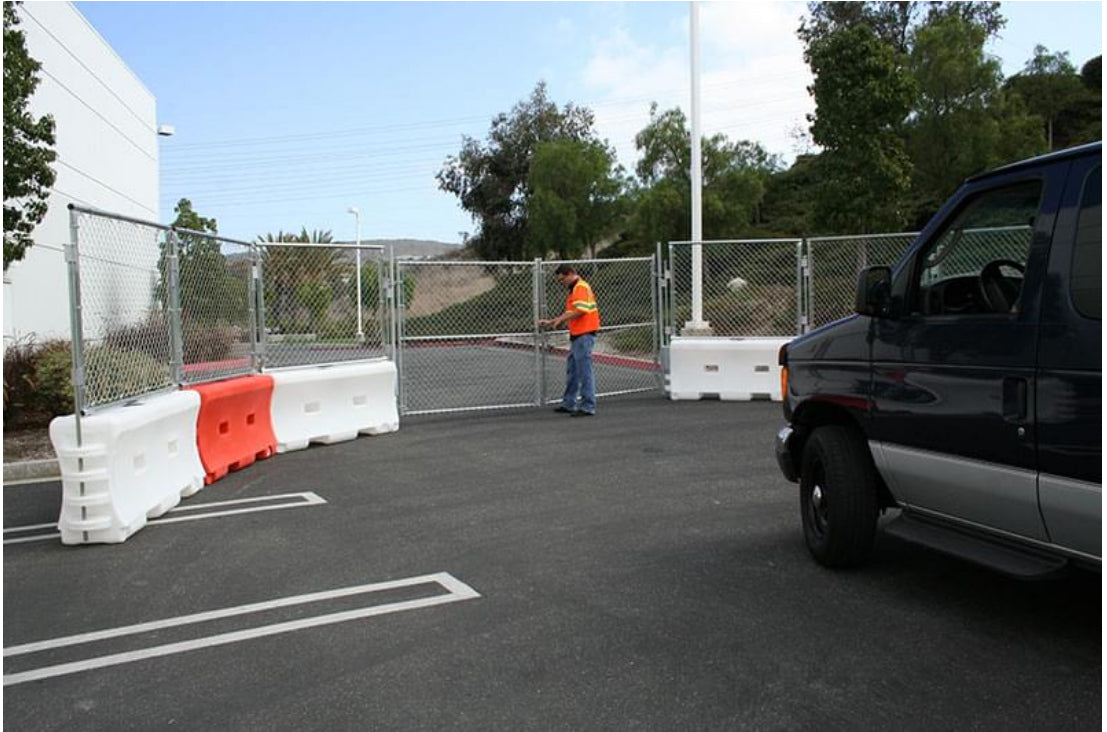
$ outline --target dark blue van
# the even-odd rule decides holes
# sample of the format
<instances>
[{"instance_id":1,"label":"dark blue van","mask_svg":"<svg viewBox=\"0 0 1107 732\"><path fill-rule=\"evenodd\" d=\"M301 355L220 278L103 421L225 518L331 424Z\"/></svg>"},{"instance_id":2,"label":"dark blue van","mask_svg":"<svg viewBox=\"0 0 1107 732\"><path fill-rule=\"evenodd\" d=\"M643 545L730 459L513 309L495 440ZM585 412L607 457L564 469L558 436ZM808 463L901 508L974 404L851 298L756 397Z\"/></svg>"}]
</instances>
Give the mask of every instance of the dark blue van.
<instances>
[{"instance_id":1,"label":"dark blue van","mask_svg":"<svg viewBox=\"0 0 1107 732\"><path fill-rule=\"evenodd\" d=\"M1037 578L1076 562L1099 569L1101 555L1101 142L1024 161L969 179L932 220L895 267L869 267L859 277L855 315L795 339L780 351L785 381L784 413L788 423L777 436L777 459L786 478L799 484L801 517L806 544L817 561L832 568L859 565L871 554L880 513L897 508L900 514L881 529L905 539L978 562L1016 576Z\"/></svg>"}]
</instances>

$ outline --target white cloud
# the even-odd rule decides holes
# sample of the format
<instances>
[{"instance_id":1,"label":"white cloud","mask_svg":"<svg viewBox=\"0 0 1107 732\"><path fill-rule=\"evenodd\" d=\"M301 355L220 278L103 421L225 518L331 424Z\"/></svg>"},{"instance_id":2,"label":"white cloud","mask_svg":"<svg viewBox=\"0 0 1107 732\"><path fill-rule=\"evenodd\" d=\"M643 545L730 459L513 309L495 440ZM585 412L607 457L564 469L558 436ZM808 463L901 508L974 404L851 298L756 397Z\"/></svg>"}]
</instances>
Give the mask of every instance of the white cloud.
<instances>
[{"instance_id":1,"label":"white cloud","mask_svg":"<svg viewBox=\"0 0 1107 732\"><path fill-rule=\"evenodd\" d=\"M811 76L802 58L802 47L795 34L804 5L797 3L702 3L700 12L702 125L705 134L724 133L730 140L751 139L790 160L794 154L793 128L804 125L804 115L814 107L806 91ZM620 160L630 168L637 157L632 137L647 124L649 101L657 101L663 110L678 106L687 112L690 106L689 15L685 13L674 20L667 29L648 38L633 36L623 24L596 41L582 78L597 118L597 130L615 145Z\"/></svg>"}]
</instances>

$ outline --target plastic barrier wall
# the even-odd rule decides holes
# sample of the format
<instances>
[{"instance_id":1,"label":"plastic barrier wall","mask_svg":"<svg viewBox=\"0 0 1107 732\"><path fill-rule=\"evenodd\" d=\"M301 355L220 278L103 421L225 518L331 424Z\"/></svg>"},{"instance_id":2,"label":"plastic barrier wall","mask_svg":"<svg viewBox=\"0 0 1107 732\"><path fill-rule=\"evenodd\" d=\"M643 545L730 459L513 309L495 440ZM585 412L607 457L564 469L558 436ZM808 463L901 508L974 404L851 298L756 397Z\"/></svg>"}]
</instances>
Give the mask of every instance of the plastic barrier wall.
<instances>
[{"instance_id":1,"label":"plastic barrier wall","mask_svg":"<svg viewBox=\"0 0 1107 732\"><path fill-rule=\"evenodd\" d=\"M674 337L670 343L667 387L671 400L697 400L711 395L729 401L748 401L758 398L781 401L780 384L780 368L777 362L779 348L788 342L790 338L747 338L735 339L712 337Z\"/></svg>"},{"instance_id":2,"label":"plastic barrier wall","mask_svg":"<svg viewBox=\"0 0 1107 732\"><path fill-rule=\"evenodd\" d=\"M275 452L276 442L272 425L270 407L274 381L270 375L250 375L185 388L199 394L201 402L195 433L200 456L206 472L205 482L209 484L223 477L230 471L247 467L259 459L268 457Z\"/></svg>"},{"instance_id":3,"label":"plastic barrier wall","mask_svg":"<svg viewBox=\"0 0 1107 732\"><path fill-rule=\"evenodd\" d=\"M396 370L393 362L381 361L272 372L274 387L272 401L272 422L279 453L306 448L311 443L329 444L354 439L360 434L372 435L395 431L399 428L396 394Z\"/></svg>"},{"instance_id":4,"label":"plastic barrier wall","mask_svg":"<svg viewBox=\"0 0 1107 732\"><path fill-rule=\"evenodd\" d=\"M201 404L200 396L191 390L142 398L134 403L81 418L82 447L78 447L75 417L71 415L56 418L50 423L49 433L61 467L63 490L62 505L58 524L63 544L122 542L145 525L147 520L161 515L177 504L182 496L192 495L204 486L205 471L197 448L196 427Z\"/></svg>"}]
</instances>

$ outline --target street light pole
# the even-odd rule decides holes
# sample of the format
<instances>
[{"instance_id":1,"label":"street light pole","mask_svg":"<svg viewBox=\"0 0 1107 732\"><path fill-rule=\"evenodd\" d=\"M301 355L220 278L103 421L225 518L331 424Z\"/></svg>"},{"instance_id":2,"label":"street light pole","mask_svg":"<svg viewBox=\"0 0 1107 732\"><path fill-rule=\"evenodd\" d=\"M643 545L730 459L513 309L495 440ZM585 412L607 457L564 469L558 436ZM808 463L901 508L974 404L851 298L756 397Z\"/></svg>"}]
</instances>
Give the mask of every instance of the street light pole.
<instances>
[{"instance_id":1,"label":"street light pole","mask_svg":"<svg viewBox=\"0 0 1107 732\"><path fill-rule=\"evenodd\" d=\"M360 241L360 215L359 210L355 207L350 207L347 211L355 216L355 247L357 306L357 339L359 343L363 343L365 339L363 328L362 297L362 275Z\"/></svg>"}]
</instances>

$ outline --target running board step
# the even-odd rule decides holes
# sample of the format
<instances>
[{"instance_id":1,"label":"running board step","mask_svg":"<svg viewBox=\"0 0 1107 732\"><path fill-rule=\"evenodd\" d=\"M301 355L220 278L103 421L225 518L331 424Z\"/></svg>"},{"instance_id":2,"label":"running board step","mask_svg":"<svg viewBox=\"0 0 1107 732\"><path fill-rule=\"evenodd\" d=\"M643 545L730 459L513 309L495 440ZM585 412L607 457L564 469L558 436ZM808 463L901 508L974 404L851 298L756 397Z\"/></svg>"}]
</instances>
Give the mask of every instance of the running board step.
<instances>
[{"instance_id":1,"label":"running board step","mask_svg":"<svg viewBox=\"0 0 1107 732\"><path fill-rule=\"evenodd\" d=\"M1027 580L1046 579L1067 570L1068 560L1033 553L998 543L930 522L902 515L883 527L884 532L899 539L966 560L1018 579Z\"/></svg>"}]
</instances>

